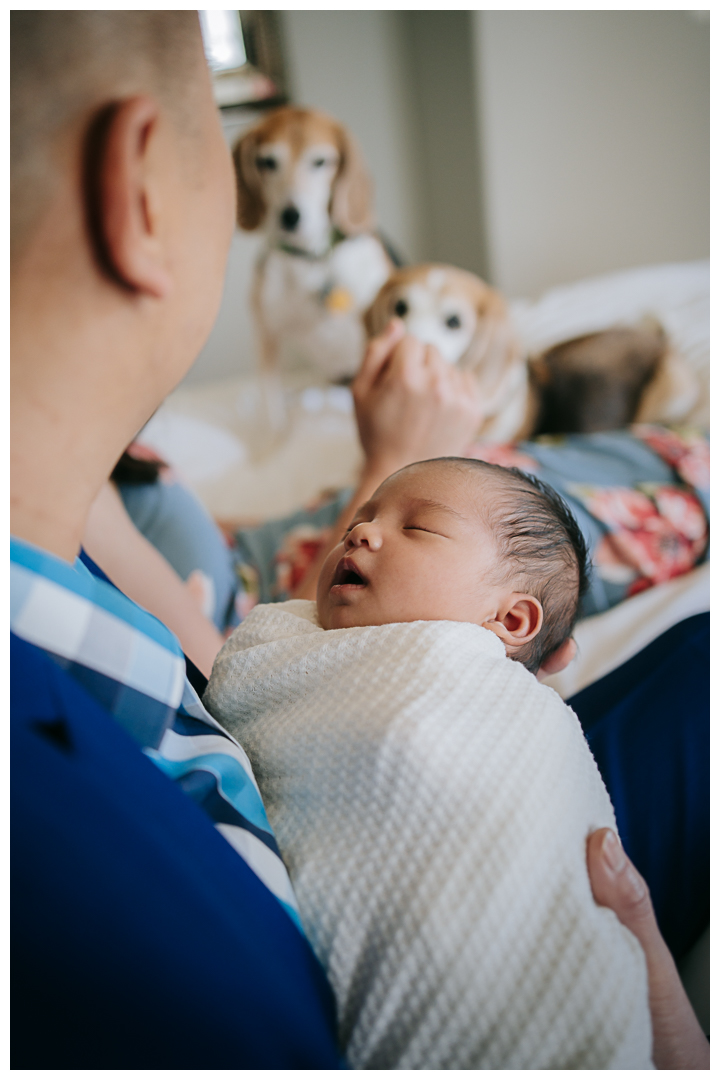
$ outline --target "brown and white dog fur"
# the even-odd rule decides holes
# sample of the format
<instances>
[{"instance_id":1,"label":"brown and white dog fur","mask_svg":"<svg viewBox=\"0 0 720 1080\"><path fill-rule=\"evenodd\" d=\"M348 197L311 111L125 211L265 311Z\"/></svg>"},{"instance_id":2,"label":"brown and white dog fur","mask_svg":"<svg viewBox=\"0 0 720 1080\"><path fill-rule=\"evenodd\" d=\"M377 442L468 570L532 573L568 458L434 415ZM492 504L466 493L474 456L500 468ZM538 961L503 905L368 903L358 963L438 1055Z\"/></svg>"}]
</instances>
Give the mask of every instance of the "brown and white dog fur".
<instances>
[{"instance_id":1,"label":"brown and white dog fur","mask_svg":"<svg viewBox=\"0 0 720 1080\"><path fill-rule=\"evenodd\" d=\"M234 149L238 199L238 224L246 231L263 230L267 242L256 267L252 298L262 370L270 378L285 370L305 368L329 382L351 379L360 365L365 342L362 314L392 269L382 243L373 234L372 185L354 140L340 123L316 110L284 107L270 113L240 138Z\"/></svg>"},{"instance_id":2,"label":"brown and white dog fur","mask_svg":"<svg viewBox=\"0 0 720 1080\"><path fill-rule=\"evenodd\" d=\"M435 264L424 264L394 270L365 314L367 336L374 336L383 330L392 317L400 316L405 323L407 332L426 343L435 345L445 359L475 373L485 406L485 414L479 434L482 438L502 442L529 434L530 388L526 358L510 322L506 304L501 294L472 273L450 266Z\"/></svg>"},{"instance_id":3,"label":"brown and white dog fur","mask_svg":"<svg viewBox=\"0 0 720 1080\"><path fill-rule=\"evenodd\" d=\"M616 327L559 344L539 355L528 358L515 334L503 296L473 274L450 266L428 264L394 270L364 316L368 336L378 334L394 316L403 318L407 331L427 343L435 345L447 361L474 371L485 405L485 416L477 436L485 441L503 442L543 433L554 434L618 429L634 422L671 422L682 419L697 398L698 382L690 367L670 347L664 332L656 320L648 319L635 327Z\"/></svg>"}]
</instances>

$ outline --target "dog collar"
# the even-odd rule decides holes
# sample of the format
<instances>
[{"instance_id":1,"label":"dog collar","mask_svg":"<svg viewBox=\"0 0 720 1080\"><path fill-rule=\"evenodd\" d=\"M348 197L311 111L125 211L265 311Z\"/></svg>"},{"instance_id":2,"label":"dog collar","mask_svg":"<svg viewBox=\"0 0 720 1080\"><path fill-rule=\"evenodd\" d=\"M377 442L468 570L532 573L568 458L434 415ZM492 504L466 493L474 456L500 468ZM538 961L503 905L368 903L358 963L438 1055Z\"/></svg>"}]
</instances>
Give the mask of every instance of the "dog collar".
<instances>
[{"instance_id":1,"label":"dog collar","mask_svg":"<svg viewBox=\"0 0 720 1080\"><path fill-rule=\"evenodd\" d=\"M319 261L323 259L340 243L346 239L346 235L334 226L332 231L329 245L325 251L319 254L312 253L283 242L276 244L276 249L288 254L306 259L310 261Z\"/></svg>"}]
</instances>

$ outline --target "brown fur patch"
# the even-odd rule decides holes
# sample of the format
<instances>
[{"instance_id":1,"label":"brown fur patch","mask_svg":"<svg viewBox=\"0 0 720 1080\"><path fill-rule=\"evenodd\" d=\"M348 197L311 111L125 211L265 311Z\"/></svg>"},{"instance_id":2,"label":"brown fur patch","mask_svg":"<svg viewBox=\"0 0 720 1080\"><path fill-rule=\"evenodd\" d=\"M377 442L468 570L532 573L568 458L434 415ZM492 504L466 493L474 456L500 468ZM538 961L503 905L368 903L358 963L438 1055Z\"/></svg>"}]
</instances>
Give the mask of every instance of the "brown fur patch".
<instances>
[{"instance_id":1,"label":"brown fur patch","mask_svg":"<svg viewBox=\"0 0 720 1080\"><path fill-rule=\"evenodd\" d=\"M661 326L646 328L618 328L587 335L562 343L530 361L531 384L537 399L538 414L534 427L534 434L586 433L624 428L635 420L643 393L655 376L667 348L667 341Z\"/></svg>"},{"instance_id":2,"label":"brown fur patch","mask_svg":"<svg viewBox=\"0 0 720 1080\"><path fill-rule=\"evenodd\" d=\"M316 110L285 106L273 111L239 139L233 150L237 187L238 225L249 232L262 226L267 210L263 192L262 178L255 164L257 153L264 144L282 142L288 144L292 163L296 162L306 147L321 142L331 143L337 148L340 158L329 210L332 223L345 235L355 235L372 230L375 222L372 207L372 183L366 171L358 146L344 126L326 114Z\"/></svg>"}]
</instances>

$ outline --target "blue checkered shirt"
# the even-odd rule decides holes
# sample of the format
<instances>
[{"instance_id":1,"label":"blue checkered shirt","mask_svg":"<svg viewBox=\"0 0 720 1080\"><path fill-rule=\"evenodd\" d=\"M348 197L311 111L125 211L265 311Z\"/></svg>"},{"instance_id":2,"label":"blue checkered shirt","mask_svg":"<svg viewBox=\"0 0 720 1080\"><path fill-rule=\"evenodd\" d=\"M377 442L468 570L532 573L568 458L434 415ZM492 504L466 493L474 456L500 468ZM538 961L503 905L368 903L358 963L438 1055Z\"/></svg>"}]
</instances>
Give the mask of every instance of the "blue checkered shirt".
<instances>
[{"instance_id":1,"label":"blue checkered shirt","mask_svg":"<svg viewBox=\"0 0 720 1080\"><path fill-rule=\"evenodd\" d=\"M208 714L186 676L184 657L176 637L158 620L106 582L92 575L79 559L72 565L33 545L11 537L11 630L19 637L42 649L75 679L137 740L147 756L211 817L217 829L271 891L301 930L294 893L281 858L247 756L238 743Z\"/></svg>"}]
</instances>

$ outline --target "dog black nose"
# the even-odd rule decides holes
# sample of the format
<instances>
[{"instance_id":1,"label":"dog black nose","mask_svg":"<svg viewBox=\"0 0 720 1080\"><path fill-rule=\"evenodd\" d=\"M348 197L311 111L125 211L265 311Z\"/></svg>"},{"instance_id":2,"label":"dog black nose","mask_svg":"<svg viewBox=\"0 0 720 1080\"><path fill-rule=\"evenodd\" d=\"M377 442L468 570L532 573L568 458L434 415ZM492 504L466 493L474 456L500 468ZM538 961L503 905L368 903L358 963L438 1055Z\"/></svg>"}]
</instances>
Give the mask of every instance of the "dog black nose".
<instances>
[{"instance_id":1,"label":"dog black nose","mask_svg":"<svg viewBox=\"0 0 720 1080\"><path fill-rule=\"evenodd\" d=\"M296 227L300 218L300 213L294 206L287 206L282 212L280 216L281 226L288 231L293 231Z\"/></svg>"}]
</instances>

